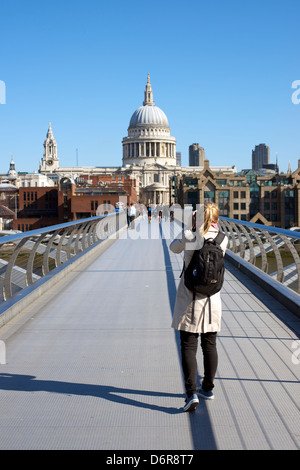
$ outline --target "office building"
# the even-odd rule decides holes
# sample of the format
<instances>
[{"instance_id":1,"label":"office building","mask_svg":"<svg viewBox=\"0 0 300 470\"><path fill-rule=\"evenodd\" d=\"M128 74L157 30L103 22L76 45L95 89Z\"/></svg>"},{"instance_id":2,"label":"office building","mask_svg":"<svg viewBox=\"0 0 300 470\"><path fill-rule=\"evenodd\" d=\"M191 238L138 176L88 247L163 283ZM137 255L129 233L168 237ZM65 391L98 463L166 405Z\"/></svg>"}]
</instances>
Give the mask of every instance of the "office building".
<instances>
[{"instance_id":1,"label":"office building","mask_svg":"<svg viewBox=\"0 0 300 470\"><path fill-rule=\"evenodd\" d=\"M204 163L205 156L205 152L203 147L200 147L198 143L195 143L189 146L189 166L199 166L203 167Z\"/></svg>"},{"instance_id":2,"label":"office building","mask_svg":"<svg viewBox=\"0 0 300 470\"><path fill-rule=\"evenodd\" d=\"M270 161L270 151L269 147L265 144L260 144L255 146L255 148L252 152L252 170L259 170L265 167L263 166L265 165L269 165Z\"/></svg>"}]
</instances>

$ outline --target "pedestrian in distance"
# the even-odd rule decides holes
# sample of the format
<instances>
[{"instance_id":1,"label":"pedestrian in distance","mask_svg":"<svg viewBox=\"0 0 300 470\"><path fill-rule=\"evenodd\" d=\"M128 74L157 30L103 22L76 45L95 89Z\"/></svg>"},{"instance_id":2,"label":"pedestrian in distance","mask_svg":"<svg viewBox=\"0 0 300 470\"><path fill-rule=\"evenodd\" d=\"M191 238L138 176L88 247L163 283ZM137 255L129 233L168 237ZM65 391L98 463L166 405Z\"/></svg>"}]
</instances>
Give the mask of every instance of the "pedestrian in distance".
<instances>
[{"instance_id":1,"label":"pedestrian in distance","mask_svg":"<svg viewBox=\"0 0 300 470\"><path fill-rule=\"evenodd\" d=\"M169 212L170 210L170 222L173 222L174 220L174 207L173 203L170 207Z\"/></svg>"},{"instance_id":2,"label":"pedestrian in distance","mask_svg":"<svg viewBox=\"0 0 300 470\"><path fill-rule=\"evenodd\" d=\"M218 363L218 357L216 341L217 335L221 328L222 309L220 291L209 297L201 294L194 294L185 285L184 271L181 276L177 292L172 323L173 328L180 331L181 353L182 366L185 384L186 400L183 411L193 411L199 403L198 396L210 400L214 398L213 388L215 375ZM203 222L196 224L195 218L200 221L201 217L197 217L195 212L187 228L179 238L173 240L170 245L170 250L177 254L184 252L184 269L186 269L191 261L195 250L203 247L205 240L216 238L219 232L218 222L219 208L214 204L206 204L204 207ZM201 345L203 356L204 375L199 389L197 392L197 351L199 334L201 338ZM227 237L220 234L223 239L220 245L224 257L228 241Z\"/></svg>"},{"instance_id":3,"label":"pedestrian in distance","mask_svg":"<svg viewBox=\"0 0 300 470\"><path fill-rule=\"evenodd\" d=\"M130 208L129 203L127 203L126 209L127 221L127 225L129 229L130 223L130 217L129 212Z\"/></svg>"},{"instance_id":4,"label":"pedestrian in distance","mask_svg":"<svg viewBox=\"0 0 300 470\"><path fill-rule=\"evenodd\" d=\"M134 229L135 227L135 222L134 222L136 215L136 209L132 202L130 205L129 212L130 224L129 228Z\"/></svg>"},{"instance_id":5,"label":"pedestrian in distance","mask_svg":"<svg viewBox=\"0 0 300 470\"><path fill-rule=\"evenodd\" d=\"M158 210L159 218L159 225L161 223L163 211L162 210L162 206L159 206Z\"/></svg>"},{"instance_id":6,"label":"pedestrian in distance","mask_svg":"<svg viewBox=\"0 0 300 470\"><path fill-rule=\"evenodd\" d=\"M148 221L149 224L151 222L152 210L150 203L147 207Z\"/></svg>"},{"instance_id":7,"label":"pedestrian in distance","mask_svg":"<svg viewBox=\"0 0 300 470\"><path fill-rule=\"evenodd\" d=\"M165 221L167 221L169 216L169 209L167 205L163 205L163 216Z\"/></svg>"}]
</instances>

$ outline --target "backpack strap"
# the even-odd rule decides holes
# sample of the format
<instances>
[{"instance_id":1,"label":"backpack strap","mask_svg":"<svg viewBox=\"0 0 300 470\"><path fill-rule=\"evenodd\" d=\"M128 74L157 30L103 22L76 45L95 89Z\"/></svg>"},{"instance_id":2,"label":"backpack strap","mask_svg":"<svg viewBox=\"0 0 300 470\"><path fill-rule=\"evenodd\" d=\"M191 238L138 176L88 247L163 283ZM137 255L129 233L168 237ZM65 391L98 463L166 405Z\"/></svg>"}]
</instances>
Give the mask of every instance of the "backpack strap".
<instances>
[{"instance_id":1,"label":"backpack strap","mask_svg":"<svg viewBox=\"0 0 300 470\"><path fill-rule=\"evenodd\" d=\"M214 239L217 244L221 245L221 244L225 237L225 234L223 232L219 231L217 236L214 238L216 239Z\"/></svg>"},{"instance_id":2,"label":"backpack strap","mask_svg":"<svg viewBox=\"0 0 300 470\"><path fill-rule=\"evenodd\" d=\"M185 268L185 262L183 262L183 265L181 273L179 277L180 278L181 278L184 272Z\"/></svg>"},{"instance_id":3,"label":"backpack strap","mask_svg":"<svg viewBox=\"0 0 300 470\"><path fill-rule=\"evenodd\" d=\"M212 317L211 304L211 300L209 295L208 299L209 305L209 324L212 324Z\"/></svg>"},{"instance_id":4,"label":"backpack strap","mask_svg":"<svg viewBox=\"0 0 300 470\"><path fill-rule=\"evenodd\" d=\"M194 325L195 323L195 306L196 296L196 292L193 292L193 302L192 311L191 324Z\"/></svg>"}]
</instances>

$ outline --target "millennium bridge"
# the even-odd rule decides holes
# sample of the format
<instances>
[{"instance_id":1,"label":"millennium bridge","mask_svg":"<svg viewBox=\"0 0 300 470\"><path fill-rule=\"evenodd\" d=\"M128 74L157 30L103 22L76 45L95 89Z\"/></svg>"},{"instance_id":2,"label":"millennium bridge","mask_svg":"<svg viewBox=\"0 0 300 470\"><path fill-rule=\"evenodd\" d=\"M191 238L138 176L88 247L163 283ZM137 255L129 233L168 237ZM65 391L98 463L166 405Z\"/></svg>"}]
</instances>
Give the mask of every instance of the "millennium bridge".
<instances>
[{"instance_id":1,"label":"millennium bridge","mask_svg":"<svg viewBox=\"0 0 300 470\"><path fill-rule=\"evenodd\" d=\"M215 384L215 400L201 400L195 412L183 413L184 385L181 369L178 333L170 328L177 287L182 269L182 256L169 252L170 241L181 233L184 223L183 211L177 209L174 220L138 217L134 226L128 228L125 214L121 212L31 231L0 237L0 417L0 450L172 450L176 452L200 450L296 450L300 448L300 397L299 388L300 366L300 232L221 218L219 224L228 237L225 280L221 295L223 308L222 329L218 336L219 363ZM198 371L200 384L203 369L199 347Z\"/></svg>"}]
</instances>

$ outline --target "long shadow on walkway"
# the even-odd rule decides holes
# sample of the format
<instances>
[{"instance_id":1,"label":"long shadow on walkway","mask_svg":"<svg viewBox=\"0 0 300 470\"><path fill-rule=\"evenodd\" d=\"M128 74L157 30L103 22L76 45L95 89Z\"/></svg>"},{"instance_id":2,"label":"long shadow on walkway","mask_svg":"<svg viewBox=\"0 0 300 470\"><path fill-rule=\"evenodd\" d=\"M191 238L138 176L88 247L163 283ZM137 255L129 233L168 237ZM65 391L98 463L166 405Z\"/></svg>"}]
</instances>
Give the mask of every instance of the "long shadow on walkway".
<instances>
[{"instance_id":1,"label":"long shadow on walkway","mask_svg":"<svg viewBox=\"0 0 300 470\"><path fill-rule=\"evenodd\" d=\"M111 402L149 409L155 411L164 412L170 414L177 414L182 411L177 408L159 406L134 399L122 396L122 394L128 394L146 396L170 397L170 395L175 398L182 397L182 394L173 394L162 392L139 390L100 385L65 382L38 379L34 376L29 375L9 374L0 374L0 390L32 392L44 392L82 396L92 396L98 398L105 399Z\"/></svg>"},{"instance_id":2,"label":"long shadow on walkway","mask_svg":"<svg viewBox=\"0 0 300 470\"><path fill-rule=\"evenodd\" d=\"M195 412L189 413L191 432L194 448L196 450L204 449L209 450L216 450L217 447L206 404L205 400L202 400ZM162 235L162 230L160 225L160 231L165 261L169 301L172 314L173 315L177 290L168 246L166 240ZM179 360L181 364L180 338L179 332L175 330L175 334L178 356ZM198 413L199 409L201 413Z\"/></svg>"}]
</instances>

